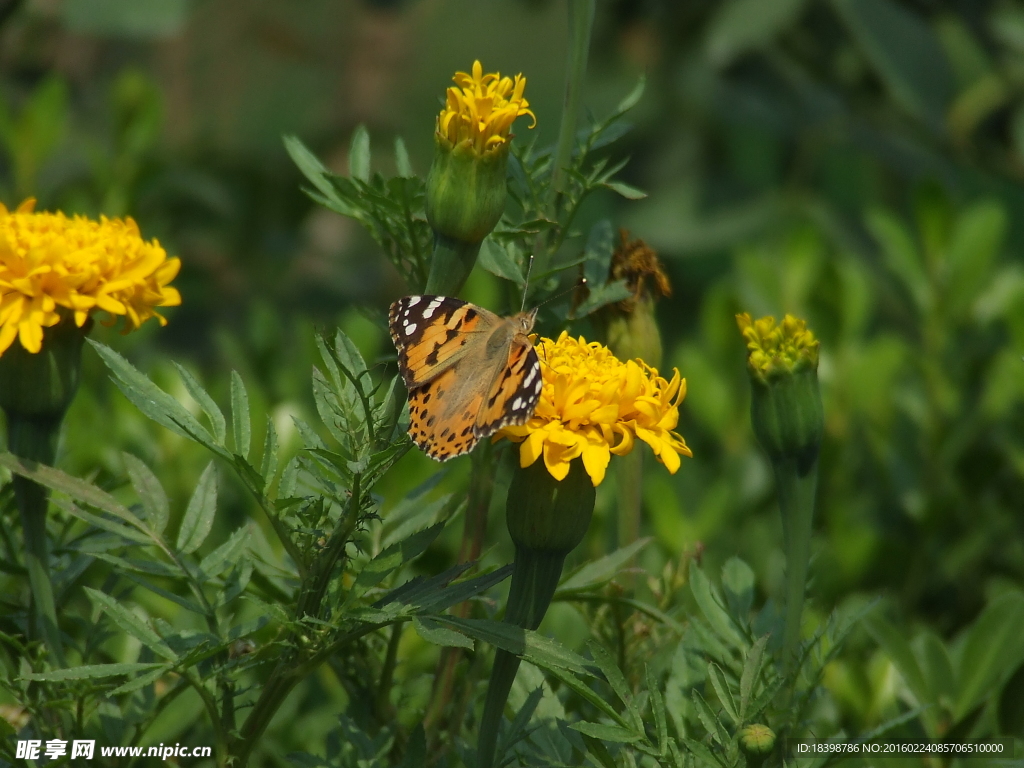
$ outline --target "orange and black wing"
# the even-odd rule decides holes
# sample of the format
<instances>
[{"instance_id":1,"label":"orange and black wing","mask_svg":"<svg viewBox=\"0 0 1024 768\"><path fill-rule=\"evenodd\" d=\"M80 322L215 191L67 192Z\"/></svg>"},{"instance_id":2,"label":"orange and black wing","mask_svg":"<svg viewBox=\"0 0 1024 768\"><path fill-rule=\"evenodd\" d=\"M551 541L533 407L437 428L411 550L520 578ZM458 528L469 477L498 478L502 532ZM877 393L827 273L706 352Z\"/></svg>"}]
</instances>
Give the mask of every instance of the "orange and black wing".
<instances>
[{"instance_id":1,"label":"orange and black wing","mask_svg":"<svg viewBox=\"0 0 1024 768\"><path fill-rule=\"evenodd\" d=\"M389 313L389 329L398 354L399 368L406 385L410 390L431 380L455 364L466 353L473 340L479 340L478 334L489 334L500 321L499 317L484 309L455 298L424 295L402 297L392 304Z\"/></svg>"},{"instance_id":2,"label":"orange and black wing","mask_svg":"<svg viewBox=\"0 0 1024 768\"><path fill-rule=\"evenodd\" d=\"M524 424L533 414L542 391L542 379L539 362L535 349L525 341L511 344L506 365L496 374L475 423L474 434L479 438L487 437L505 426Z\"/></svg>"},{"instance_id":3,"label":"orange and black wing","mask_svg":"<svg viewBox=\"0 0 1024 768\"><path fill-rule=\"evenodd\" d=\"M419 448L436 461L444 461L471 451L479 440L474 430L474 422L484 403L484 391L474 392L466 388L455 367L450 367L428 382L409 391L410 436Z\"/></svg>"}]
</instances>

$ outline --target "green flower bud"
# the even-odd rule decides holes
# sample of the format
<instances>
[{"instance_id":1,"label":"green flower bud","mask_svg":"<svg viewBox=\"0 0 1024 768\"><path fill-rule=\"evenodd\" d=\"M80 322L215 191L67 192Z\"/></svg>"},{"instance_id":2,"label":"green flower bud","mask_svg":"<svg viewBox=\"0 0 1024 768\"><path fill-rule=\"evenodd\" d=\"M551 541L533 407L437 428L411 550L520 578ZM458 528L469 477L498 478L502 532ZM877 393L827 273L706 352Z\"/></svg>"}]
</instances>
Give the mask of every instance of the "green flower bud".
<instances>
[{"instance_id":1,"label":"green flower bud","mask_svg":"<svg viewBox=\"0 0 1024 768\"><path fill-rule=\"evenodd\" d=\"M752 322L748 314L737 315L737 321L748 344L748 364L752 385L751 419L757 439L772 461L793 461L802 476L816 463L824 429L824 418L817 373L819 343L803 322L788 314L780 325L776 325L774 318L768 317Z\"/></svg>"},{"instance_id":2,"label":"green flower bud","mask_svg":"<svg viewBox=\"0 0 1024 768\"><path fill-rule=\"evenodd\" d=\"M771 753L775 745L776 735L768 726L760 724L750 724L741 729L738 736L740 746L750 762L754 765L760 765L767 755Z\"/></svg>"},{"instance_id":3,"label":"green flower bud","mask_svg":"<svg viewBox=\"0 0 1024 768\"><path fill-rule=\"evenodd\" d=\"M426 191L426 218L437 235L464 243L480 243L493 229L503 215L507 194L506 177L509 146L507 142L490 152L478 154L471 142L466 141L453 146L445 137L437 135L435 139L435 153L428 176Z\"/></svg>"}]
</instances>

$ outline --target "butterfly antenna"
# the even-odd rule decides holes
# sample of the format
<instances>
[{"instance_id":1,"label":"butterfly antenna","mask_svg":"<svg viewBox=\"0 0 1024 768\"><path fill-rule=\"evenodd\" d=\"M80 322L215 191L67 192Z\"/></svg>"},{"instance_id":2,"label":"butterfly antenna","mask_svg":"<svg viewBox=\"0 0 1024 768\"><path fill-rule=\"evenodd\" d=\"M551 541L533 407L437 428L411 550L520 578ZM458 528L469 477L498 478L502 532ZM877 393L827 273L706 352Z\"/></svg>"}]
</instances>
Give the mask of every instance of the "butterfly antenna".
<instances>
[{"instance_id":1,"label":"butterfly antenna","mask_svg":"<svg viewBox=\"0 0 1024 768\"><path fill-rule=\"evenodd\" d=\"M521 312L525 311L525 306L527 298L530 277L534 260L534 255L531 253L529 257L528 265L524 285L522 299Z\"/></svg>"},{"instance_id":2,"label":"butterfly antenna","mask_svg":"<svg viewBox=\"0 0 1024 768\"><path fill-rule=\"evenodd\" d=\"M539 307L544 305L574 291L580 287L586 287L588 282L585 277L581 277L574 285L554 295L549 297L537 305Z\"/></svg>"}]
</instances>

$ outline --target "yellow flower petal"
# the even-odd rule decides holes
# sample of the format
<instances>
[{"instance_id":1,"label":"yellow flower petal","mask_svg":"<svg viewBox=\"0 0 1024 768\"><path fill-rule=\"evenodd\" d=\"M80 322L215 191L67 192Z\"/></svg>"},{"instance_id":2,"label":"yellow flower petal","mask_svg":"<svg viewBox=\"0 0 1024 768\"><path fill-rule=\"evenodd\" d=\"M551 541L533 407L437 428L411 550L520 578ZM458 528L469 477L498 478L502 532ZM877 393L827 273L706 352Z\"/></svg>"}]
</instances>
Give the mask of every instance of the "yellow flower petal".
<instances>
[{"instance_id":1,"label":"yellow flower petal","mask_svg":"<svg viewBox=\"0 0 1024 768\"><path fill-rule=\"evenodd\" d=\"M14 212L0 205L0 355L17 337L25 349L35 352L41 348L43 328L54 325L67 315L81 327L94 311L103 310L112 318L125 317L129 331L153 316L162 324L167 322L153 310L159 306L177 306L182 300L177 290L168 285L179 273L180 259L169 259L157 240L143 241L134 220L101 217L99 222L79 216L68 217L61 213L34 213L34 200L25 200Z\"/></svg>"}]
</instances>

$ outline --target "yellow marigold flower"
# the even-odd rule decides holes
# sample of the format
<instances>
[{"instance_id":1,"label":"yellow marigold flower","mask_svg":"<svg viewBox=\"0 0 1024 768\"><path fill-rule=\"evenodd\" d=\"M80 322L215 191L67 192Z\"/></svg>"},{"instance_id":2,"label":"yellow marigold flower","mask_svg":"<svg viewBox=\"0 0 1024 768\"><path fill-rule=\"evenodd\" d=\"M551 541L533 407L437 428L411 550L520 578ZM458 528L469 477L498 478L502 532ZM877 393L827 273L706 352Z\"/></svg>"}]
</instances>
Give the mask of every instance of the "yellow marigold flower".
<instances>
[{"instance_id":1,"label":"yellow marigold flower","mask_svg":"<svg viewBox=\"0 0 1024 768\"><path fill-rule=\"evenodd\" d=\"M517 74L514 79L497 73L484 74L481 62L477 59L472 66L472 73L457 72L453 78L457 86L448 88L446 102L437 119L437 133L453 146L469 141L479 155L507 143L511 126L518 116L528 115L533 119L532 128L536 125L536 118L523 94L526 86L526 78L521 74Z\"/></svg>"},{"instance_id":2,"label":"yellow marigold flower","mask_svg":"<svg viewBox=\"0 0 1024 768\"><path fill-rule=\"evenodd\" d=\"M67 217L62 213L33 212L35 200L28 199L12 212L0 203L0 355L17 339L26 350L36 354L41 348L44 328L56 325L64 316L73 316L77 326L82 327L91 313L100 309L110 315L112 324L119 315L126 318L125 332L136 329L149 318L156 317L162 326L167 322L154 308L180 305L180 293L169 285L180 269L180 259L170 258L156 240L144 241L134 220L101 217L99 223L82 216Z\"/></svg>"},{"instance_id":3,"label":"yellow marigold flower","mask_svg":"<svg viewBox=\"0 0 1024 768\"><path fill-rule=\"evenodd\" d=\"M790 373L806 367L817 368L820 343L808 328L806 321L787 314L778 326L774 317L768 315L753 322L748 312L736 316L737 323L748 347L748 363L752 374L764 381L778 373Z\"/></svg>"},{"instance_id":4,"label":"yellow marigold flower","mask_svg":"<svg viewBox=\"0 0 1024 768\"><path fill-rule=\"evenodd\" d=\"M580 456L594 486L602 483L612 454L625 455L634 448L636 437L649 444L660 462L673 474L680 468L680 455L693 456L682 437L674 431L678 422L678 405L686 395L686 383L677 370L669 382L640 360L621 362L602 344L571 338L564 331L555 342L543 337L537 345L543 380L542 393L533 417L525 425L504 427L496 436L520 442L520 465L525 468L535 463L541 455L550 474L559 482L567 476L571 460Z\"/></svg>"}]
</instances>

